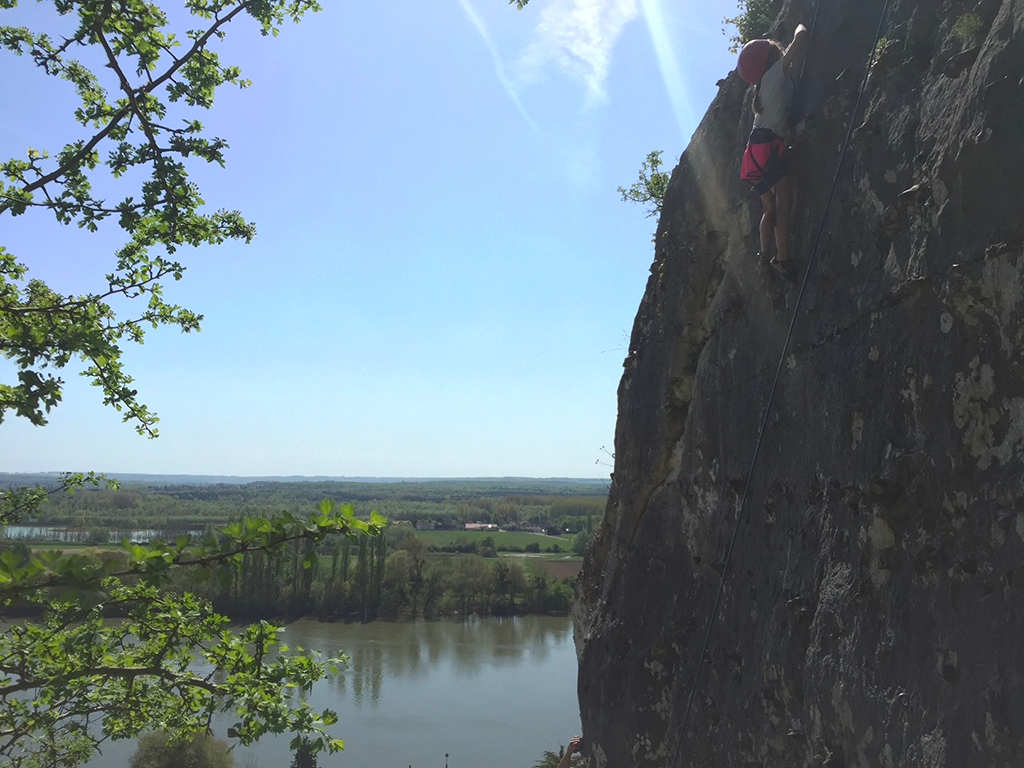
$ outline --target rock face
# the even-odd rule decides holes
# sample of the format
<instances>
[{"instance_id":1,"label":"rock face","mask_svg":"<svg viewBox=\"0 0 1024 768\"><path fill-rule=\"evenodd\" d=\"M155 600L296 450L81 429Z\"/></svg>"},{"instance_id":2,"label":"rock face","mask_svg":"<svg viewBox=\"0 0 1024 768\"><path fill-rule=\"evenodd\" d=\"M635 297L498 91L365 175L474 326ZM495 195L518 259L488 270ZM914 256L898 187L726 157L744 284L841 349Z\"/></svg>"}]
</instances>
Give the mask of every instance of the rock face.
<instances>
[{"instance_id":1,"label":"rock face","mask_svg":"<svg viewBox=\"0 0 1024 768\"><path fill-rule=\"evenodd\" d=\"M575 615L580 667L579 693L588 752L597 768L859 766L950 768L1024 765L1024 118L1024 0L892 0L860 113L851 115L881 10L881 0L823 0L809 51L801 108L810 118L792 170L800 189L793 255L805 265L851 118L857 127L788 355L689 722L680 726L752 452L798 289L754 262L761 205L737 175L751 121L751 92L734 72L726 78L674 173L665 200L650 278L636 319L619 392L615 471L606 517L583 567ZM777 20L777 37L788 41L797 22L811 20L815 0L789 0Z\"/></svg>"}]
</instances>

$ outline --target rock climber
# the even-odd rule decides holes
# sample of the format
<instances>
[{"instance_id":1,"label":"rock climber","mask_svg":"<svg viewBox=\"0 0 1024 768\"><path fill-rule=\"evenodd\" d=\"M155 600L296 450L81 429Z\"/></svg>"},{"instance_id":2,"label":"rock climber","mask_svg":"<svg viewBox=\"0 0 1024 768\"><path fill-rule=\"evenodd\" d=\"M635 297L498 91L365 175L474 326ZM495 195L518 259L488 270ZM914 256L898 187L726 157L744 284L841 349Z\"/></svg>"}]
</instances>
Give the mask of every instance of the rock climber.
<instances>
[{"instance_id":1,"label":"rock climber","mask_svg":"<svg viewBox=\"0 0 1024 768\"><path fill-rule=\"evenodd\" d=\"M760 248L758 259L767 261L773 233L778 252L769 262L787 281L796 282L798 271L789 253L790 222L793 204L792 182L787 174L786 139L789 134L789 119L794 95L802 70L809 34L804 24L798 24L791 43L785 50L775 41L760 39L749 41L741 50L737 68L742 78L755 86L753 102L754 122L741 167L741 179L751 182L762 203L763 215L760 224Z\"/></svg>"}]
</instances>

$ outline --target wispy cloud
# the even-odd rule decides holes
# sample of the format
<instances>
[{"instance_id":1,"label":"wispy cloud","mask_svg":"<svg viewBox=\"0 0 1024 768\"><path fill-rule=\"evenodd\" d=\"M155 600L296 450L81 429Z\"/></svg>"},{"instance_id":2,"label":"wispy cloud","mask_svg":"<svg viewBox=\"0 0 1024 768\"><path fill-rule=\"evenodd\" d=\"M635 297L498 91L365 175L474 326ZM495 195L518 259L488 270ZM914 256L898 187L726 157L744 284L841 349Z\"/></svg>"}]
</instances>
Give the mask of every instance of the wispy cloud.
<instances>
[{"instance_id":1,"label":"wispy cloud","mask_svg":"<svg viewBox=\"0 0 1024 768\"><path fill-rule=\"evenodd\" d=\"M672 45L672 39L666 22L661 0L640 0L643 15L647 25L662 78L672 110L683 139L688 139L687 131L692 131L696 124L696 118L688 91L683 81L681 70Z\"/></svg>"},{"instance_id":2,"label":"wispy cloud","mask_svg":"<svg viewBox=\"0 0 1024 768\"><path fill-rule=\"evenodd\" d=\"M588 106L600 103L606 98L605 83L611 63L612 51L625 26L638 15L638 0L553 0L540 13L540 19L534 31L534 38L519 58L515 68L517 79L527 82L538 80L547 67L553 64L582 82L586 89Z\"/></svg>"},{"instance_id":3,"label":"wispy cloud","mask_svg":"<svg viewBox=\"0 0 1024 768\"><path fill-rule=\"evenodd\" d=\"M491 56L499 83L512 101L523 118L534 132L540 132L539 127L526 110L511 79L509 78L497 48L486 25L469 0L458 0L460 6L470 22L476 29Z\"/></svg>"}]
</instances>

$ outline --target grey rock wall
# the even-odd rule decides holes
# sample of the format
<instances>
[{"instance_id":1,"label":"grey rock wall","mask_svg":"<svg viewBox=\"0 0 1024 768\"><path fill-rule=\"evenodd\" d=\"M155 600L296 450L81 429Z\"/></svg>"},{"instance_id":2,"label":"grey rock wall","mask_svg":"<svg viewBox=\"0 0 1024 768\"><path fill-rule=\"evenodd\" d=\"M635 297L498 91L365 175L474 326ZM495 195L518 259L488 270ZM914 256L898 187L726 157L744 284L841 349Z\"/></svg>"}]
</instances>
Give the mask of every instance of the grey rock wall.
<instances>
[{"instance_id":1,"label":"grey rock wall","mask_svg":"<svg viewBox=\"0 0 1024 768\"><path fill-rule=\"evenodd\" d=\"M581 576L575 617L580 666L579 693L587 748L596 767L667 766L678 744L684 766L914 766L948 768L1024 765L1024 321L1024 0L950 2L893 0L842 179L784 372L689 724L680 727L746 472L797 290L754 262L759 203L737 174L751 120L750 91L735 73L728 75L673 174L657 233L654 264L636 319L620 386L614 475L608 510ZM801 195L794 255L805 264L836 165L880 12L880 0L822 0L802 93L810 125L794 158ZM791 0L777 21L780 39L813 14L813 0ZM968 12L983 22L977 41L959 39L953 27Z\"/></svg>"}]
</instances>

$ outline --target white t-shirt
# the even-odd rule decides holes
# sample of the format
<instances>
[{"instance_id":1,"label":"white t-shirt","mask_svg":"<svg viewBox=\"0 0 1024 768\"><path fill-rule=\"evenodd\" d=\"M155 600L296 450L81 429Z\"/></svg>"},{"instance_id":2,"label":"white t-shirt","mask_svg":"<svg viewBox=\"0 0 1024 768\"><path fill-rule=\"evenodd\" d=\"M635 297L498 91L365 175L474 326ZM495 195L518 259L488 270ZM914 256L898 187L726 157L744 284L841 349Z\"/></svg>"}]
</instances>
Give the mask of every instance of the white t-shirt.
<instances>
[{"instance_id":1,"label":"white t-shirt","mask_svg":"<svg viewBox=\"0 0 1024 768\"><path fill-rule=\"evenodd\" d=\"M755 114L753 128L768 128L781 137L787 136L789 131L789 119L795 88L794 80L785 73L783 58L779 58L762 76L759 93L761 112Z\"/></svg>"}]
</instances>

